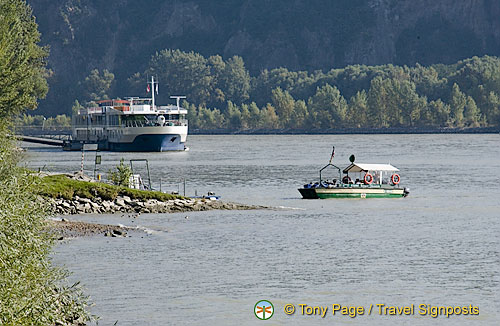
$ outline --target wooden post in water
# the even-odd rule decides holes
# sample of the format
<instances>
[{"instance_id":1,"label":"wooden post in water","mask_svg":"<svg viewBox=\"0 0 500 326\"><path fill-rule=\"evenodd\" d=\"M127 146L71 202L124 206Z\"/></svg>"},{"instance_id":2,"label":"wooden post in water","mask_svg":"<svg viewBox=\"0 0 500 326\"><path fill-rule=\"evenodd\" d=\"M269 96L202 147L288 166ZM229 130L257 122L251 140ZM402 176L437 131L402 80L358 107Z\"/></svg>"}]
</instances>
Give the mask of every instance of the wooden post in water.
<instances>
[{"instance_id":1,"label":"wooden post in water","mask_svg":"<svg viewBox=\"0 0 500 326\"><path fill-rule=\"evenodd\" d=\"M84 147L82 146L81 164L81 168L80 171L83 176L84 170Z\"/></svg>"}]
</instances>

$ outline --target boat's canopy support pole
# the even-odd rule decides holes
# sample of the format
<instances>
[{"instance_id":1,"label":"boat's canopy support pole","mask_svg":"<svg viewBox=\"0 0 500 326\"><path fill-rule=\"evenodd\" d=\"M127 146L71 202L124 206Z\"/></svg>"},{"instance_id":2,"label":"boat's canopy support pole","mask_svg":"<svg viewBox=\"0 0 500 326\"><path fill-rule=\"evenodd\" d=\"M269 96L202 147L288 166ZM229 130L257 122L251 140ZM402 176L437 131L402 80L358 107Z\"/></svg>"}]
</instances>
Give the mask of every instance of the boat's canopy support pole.
<instances>
[{"instance_id":1,"label":"boat's canopy support pole","mask_svg":"<svg viewBox=\"0 0 500 326\"><path fill-rule=\"evenodd\" d=\"M320 168L319 175L319 182L321 186L322 180L322 171L328 167L331 166L337 169L339 173L339 181L340 183L342 179L341 170L341 169L335 165L329 163L321 169Z\"/></svg>"}]
</instances>

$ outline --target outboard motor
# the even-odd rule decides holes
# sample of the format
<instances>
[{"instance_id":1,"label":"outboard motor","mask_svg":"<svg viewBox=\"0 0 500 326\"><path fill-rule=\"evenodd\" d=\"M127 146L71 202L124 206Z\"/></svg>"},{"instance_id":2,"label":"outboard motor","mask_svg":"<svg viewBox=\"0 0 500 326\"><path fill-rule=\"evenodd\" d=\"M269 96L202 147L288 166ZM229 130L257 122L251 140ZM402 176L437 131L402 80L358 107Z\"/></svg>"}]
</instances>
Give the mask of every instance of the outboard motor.
<instances>
[{"instance_id":1,"label":"outboard motor","mask_svg":"<svg viewBox=\"0 0 500 326\"><path fill-rule=\"evenodd\" d=\"M163 126L164 125L166 120L164 116L163 115L160 115L159 117L158 115L157 122L160 126Z\"/></svg>"},{"instance_id":2,"label":"outboard motor","mask_svg":"<svg viewBox=\"0 0 500 326\"><path fill-rule=\"evenodd\" d=\"M404 191L404 197L407 197L409 195L410 189L411 188L406 188L405 186Z\"/></svg>"}]
</instances>

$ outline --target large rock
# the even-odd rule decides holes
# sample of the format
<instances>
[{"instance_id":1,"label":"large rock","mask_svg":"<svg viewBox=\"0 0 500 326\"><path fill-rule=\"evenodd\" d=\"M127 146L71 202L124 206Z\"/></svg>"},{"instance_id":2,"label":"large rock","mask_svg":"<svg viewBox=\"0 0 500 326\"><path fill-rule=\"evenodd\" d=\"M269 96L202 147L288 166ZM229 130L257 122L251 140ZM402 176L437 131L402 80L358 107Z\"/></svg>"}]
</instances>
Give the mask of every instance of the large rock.
<instances>
[{"instance_id":1,"label":"large rock","mask_svg":"<svg viewBox=\"0 0 500 326\"><path fill-rule=\"evenodd\" d=\"M114 202L115 202L116 205L121 207L125 207L127 206L123 198L121 197L117 197Z\"/></svg>"},{"instance_id":2,"label":"large rock","mask_svg":"<svg viewBox=\"0 0 500 326\"><path fill-rule=\"evenodd\" d=\"M92 202L90 199L86 198L78 198L78 201L81 203L87 203L91 204Z\"/></svg>"}]
</instances>

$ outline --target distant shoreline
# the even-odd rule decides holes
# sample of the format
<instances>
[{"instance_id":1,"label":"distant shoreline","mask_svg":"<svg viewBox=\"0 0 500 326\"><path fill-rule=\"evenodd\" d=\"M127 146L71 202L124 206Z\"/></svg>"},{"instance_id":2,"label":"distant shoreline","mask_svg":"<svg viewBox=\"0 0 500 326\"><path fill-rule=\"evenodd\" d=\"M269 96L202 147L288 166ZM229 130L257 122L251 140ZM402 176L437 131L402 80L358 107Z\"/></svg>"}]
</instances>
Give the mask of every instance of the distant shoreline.
<instances>
[{"instance_id":1,"label":"distant shoreline","mask_svg":"<svg viewBox=\"0 0 500 326\"><path fill-rule=\"evenodd\" d=\"M311 130L299 129L295 130L287 129L268 129L246 130L214 129L216 130L196 129L189 129L189 135L325 135L330 134L335 135L378 134L493 134L500 133L500 127L457 128L414 128L402 127L400 128L345 128L337 129Z\"/></svg>"}]
</instances>

